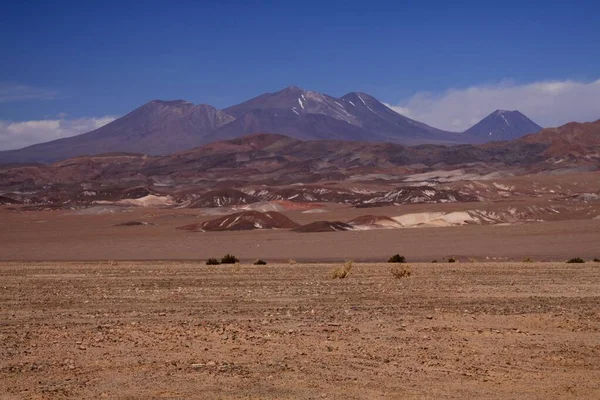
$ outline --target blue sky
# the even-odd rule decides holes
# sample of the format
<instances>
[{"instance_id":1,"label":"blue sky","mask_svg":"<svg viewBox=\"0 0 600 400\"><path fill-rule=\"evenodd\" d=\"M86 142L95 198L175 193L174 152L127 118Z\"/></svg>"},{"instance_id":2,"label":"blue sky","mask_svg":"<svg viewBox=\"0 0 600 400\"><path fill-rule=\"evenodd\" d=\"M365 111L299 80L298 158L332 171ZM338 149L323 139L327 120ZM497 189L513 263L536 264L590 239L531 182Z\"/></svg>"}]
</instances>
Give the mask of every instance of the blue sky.
<instances>
[{"instance_id":1,"label":"blue sky","mask_svg":"<svg viewBox=\"0 0 600 400\"><path fill-rule=\"evenodd\" d=\"M511 1L493 2L472 1L456 2L437 1L403 2L302 1L183 1L146 1L75 1L13 2L4 5L0 17L0 48L4 57L0 65L0 122L0 136L4 124L37 120L97 118L122 115L149 100L182 98L197 103L207 103L222 108L266 92L293 85L338 96L351 91L364 91L416 118L449 129L455 112L465 114L454 119L457 129L482 115L483 111L468 111L475 106L466 104L463 111L437 111L435 106L457 91L464 94L456 100L462 103L469 88L516 89L542 83L566 83L580 85L595 101L600 71L600 23L600 3L592 1L570 4L566 2ZM509 96L485 106L512 108ZM583 116L575 113L571 119L589 119L593 109ZM546 116L556 113L545 107ZM517 90L516 99L524 96ZM555 123L549 118L545 125Z\"/></svg>"}]
</instances>

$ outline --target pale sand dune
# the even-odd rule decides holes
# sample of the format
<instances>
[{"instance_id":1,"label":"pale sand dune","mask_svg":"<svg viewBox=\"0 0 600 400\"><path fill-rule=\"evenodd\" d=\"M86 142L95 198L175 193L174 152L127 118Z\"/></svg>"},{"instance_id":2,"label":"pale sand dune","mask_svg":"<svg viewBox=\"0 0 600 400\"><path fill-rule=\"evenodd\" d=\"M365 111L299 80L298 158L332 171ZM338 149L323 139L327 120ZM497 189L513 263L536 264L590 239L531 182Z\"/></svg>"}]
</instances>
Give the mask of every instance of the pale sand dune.
<instances>
[{"instance_id":1,"label":"pale sand dune","mask_svg":"<svg viewBox=\"0 0 600 400\"><path fill-rule=\"evenodd\" d=\"M126 199L116 202L116 204L132 206L147 207L151 207L170 206L174 204L174 199L170 196L158 196L150 194L146 196L136 199Z\"/></svg>"},{"instance_id":2,"label":"pale sand dune","mask_svg":"<svg viewBox=\"0 0 600 400\"><path fill-rule=\"evenodd\" d=\"M400 223L404 227L431 226L447 226L464 225L468 223L475 223L479 221L466 211L458 211L456 212L451 212L447 213L441 212L428 212L408 214L397 216L392 218Z\"/></svg>"}]
</instances>

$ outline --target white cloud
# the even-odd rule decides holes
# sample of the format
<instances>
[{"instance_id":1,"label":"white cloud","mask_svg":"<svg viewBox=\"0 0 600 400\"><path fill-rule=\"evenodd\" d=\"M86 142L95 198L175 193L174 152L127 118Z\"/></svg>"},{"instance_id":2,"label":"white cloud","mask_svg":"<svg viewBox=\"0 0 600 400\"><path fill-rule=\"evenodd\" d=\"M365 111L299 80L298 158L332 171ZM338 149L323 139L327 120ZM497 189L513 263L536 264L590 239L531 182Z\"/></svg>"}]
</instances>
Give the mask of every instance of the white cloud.
<instances>
[{"instance_id":1,"label":"white cloud","mask_svg":"<svg viewBox=\"0 0 600 400\"><path fill-rule=\"evenodd\" d=\"M586 122L600 119L600 80L589 82L568 80L560 81L543 81L524 84L517 84L511 81L504 81L496 84L475 86L461 89L449 89L441 93L421 92L390 107L401 114L441 129L457 131L463 131L476 123L497 109L518 110L540 125L546 127L557 126L573 121Z\"/></svg>"},{"instance_id":2,"label":"white cloud","mask_svg":"<svg viewBox=\"0 0 600 400\"><path fill-rule=\"evenodd\" d=\"M7 102L12 102L30 100L47 100L56 98L57 92L52 90L13 83L0 83L0 103Z\"/></svg>"},{"instance_id":3,"label":"white cloud","mask_svg":"<svg viewBox=\"0 0 600 400\"><path fill-rule=\"evenodd\" d=\"M68 119L35 120L20 122L0 121L0 150L17 149L37 143L73 136L91 131L99 128L117 119L111 116L105 116L99 117Z\"/></svg>"}]
</instances>

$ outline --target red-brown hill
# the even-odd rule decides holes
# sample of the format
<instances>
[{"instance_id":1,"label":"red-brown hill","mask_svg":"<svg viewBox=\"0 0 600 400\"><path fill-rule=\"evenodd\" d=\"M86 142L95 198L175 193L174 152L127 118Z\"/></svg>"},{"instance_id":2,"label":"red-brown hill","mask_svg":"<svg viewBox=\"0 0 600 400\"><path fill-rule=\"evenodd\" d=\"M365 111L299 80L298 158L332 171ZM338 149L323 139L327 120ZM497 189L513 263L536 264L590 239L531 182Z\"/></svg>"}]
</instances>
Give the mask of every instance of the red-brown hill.
<instances>
[{"instance_id":1,"label":"red-brown hill","mask_svg":"<svg viewBox=\"0 0 600 400\"><path fill-rule=\"evenodd\" d=\"M244 211L224 216L208 221L201 223L188 225L177 228L179 229L193 231L233 231L244 230L267 229L290 229L298 227L298 224L282 214L274 211L265 212L251 211Z\"/></svg>"}]
</instances>

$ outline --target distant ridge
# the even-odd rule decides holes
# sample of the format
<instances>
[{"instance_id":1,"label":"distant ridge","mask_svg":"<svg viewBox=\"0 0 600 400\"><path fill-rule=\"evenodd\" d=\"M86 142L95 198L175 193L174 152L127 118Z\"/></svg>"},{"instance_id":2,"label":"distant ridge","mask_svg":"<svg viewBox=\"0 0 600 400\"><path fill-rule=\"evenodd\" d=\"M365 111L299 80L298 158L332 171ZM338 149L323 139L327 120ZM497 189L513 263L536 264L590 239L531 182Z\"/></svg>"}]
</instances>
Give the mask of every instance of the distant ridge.
<instances>
[{"instance_id":1,"label":"distant ridge","mask_svg":"<svg viewBox=\"0 0 600 400\"><path fill-rule=\"evenodd\" d=\"M255 133L282 134L299 140L332 140L397 143L406 145L476 143L498 140L508 140L542 129L519 112L496 111L473 127L461 134L437 129L399 114L366 93L352 92L339 98L291 86L274 93L265 93L240 104L221 110L206 104L195 105L184 100L153 100L108 124L96 130L80 135L37 144L18 150L0 151L0 164L23 163L48 163L74 157L106 153L141 153L149 155L166 155L194 148L208 143L236 138Z\"/></svg>"}]
</instances>

